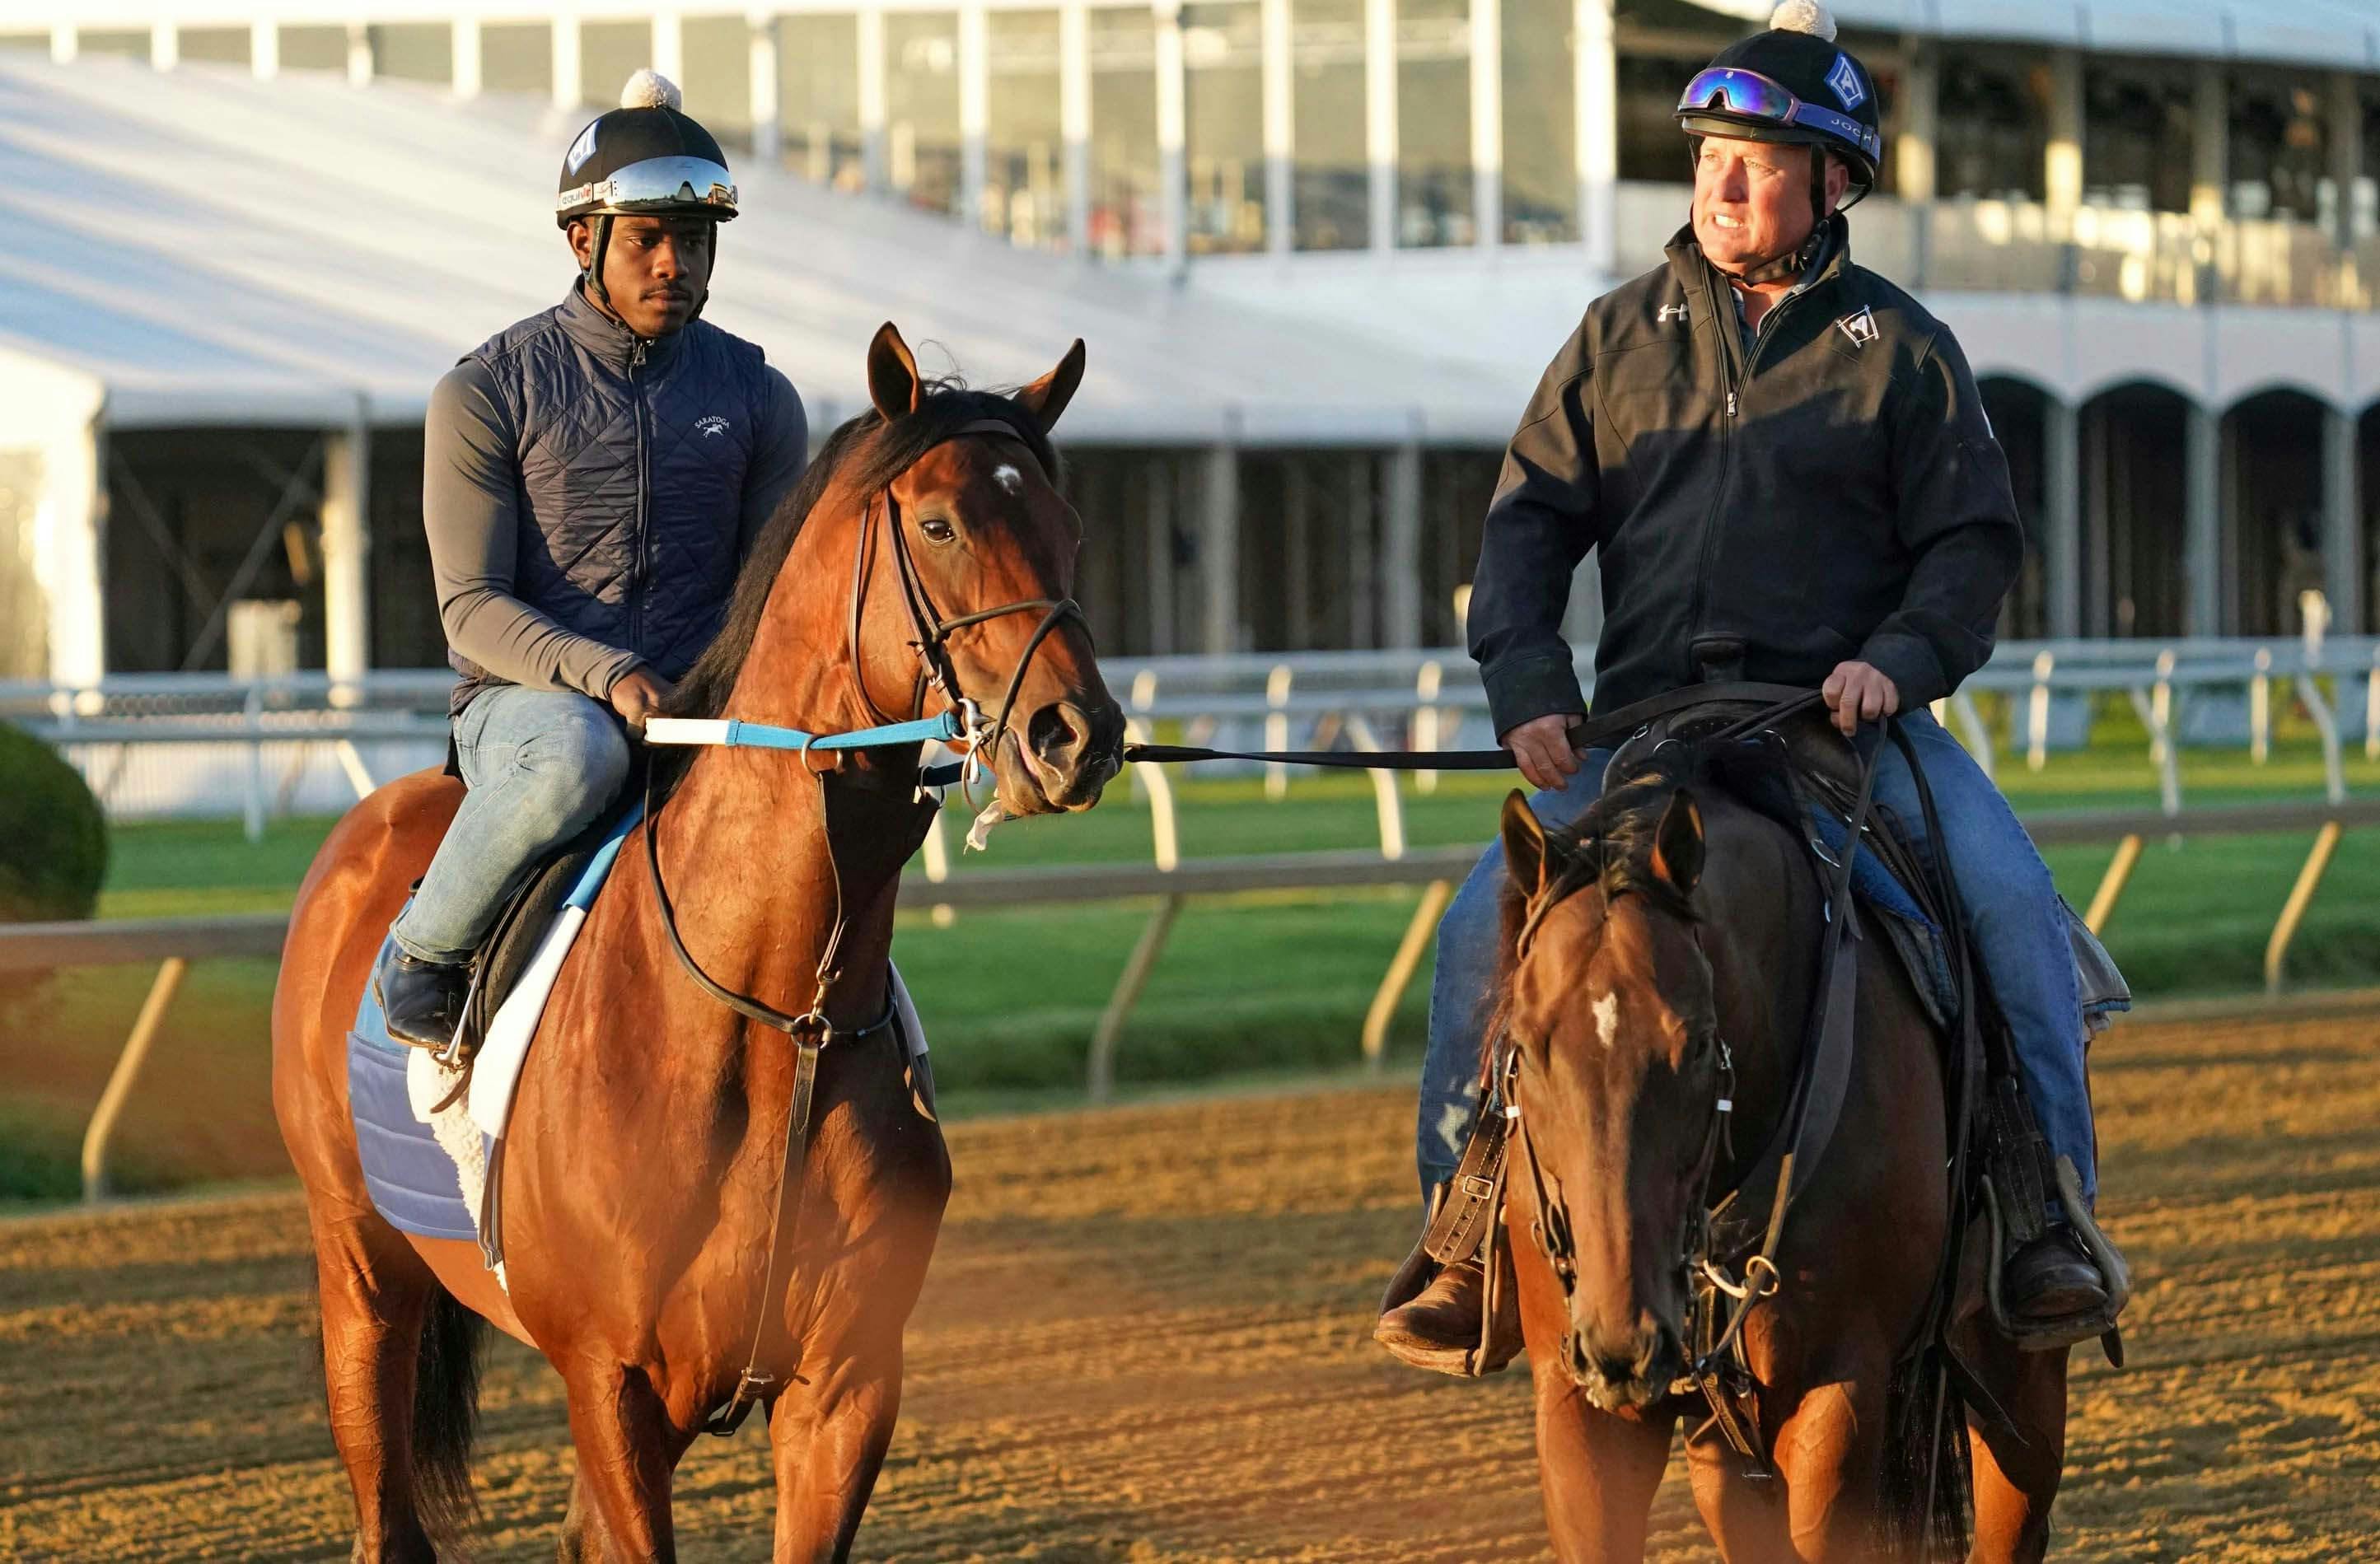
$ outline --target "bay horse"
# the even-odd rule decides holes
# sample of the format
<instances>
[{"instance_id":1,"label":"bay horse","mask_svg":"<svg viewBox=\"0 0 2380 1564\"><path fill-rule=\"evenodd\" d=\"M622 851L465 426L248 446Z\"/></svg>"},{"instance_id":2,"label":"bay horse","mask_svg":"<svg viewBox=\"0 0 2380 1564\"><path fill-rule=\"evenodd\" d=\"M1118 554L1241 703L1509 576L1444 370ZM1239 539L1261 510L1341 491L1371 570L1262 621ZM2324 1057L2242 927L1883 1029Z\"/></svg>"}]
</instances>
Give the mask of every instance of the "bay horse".
<instances>
[{"instance_id":1,"label":"bay horse","mask_svg":"<svg viewBox=\"0 0 2380 1564\"><path fill-rule=\"evenodd\" d=\"M1517 1131L1504 1219L1533 1379L1542 1495L1556 1557L1569 1564L1642 1560L1650 1508L1683 1417L1697 1509L1729 1564L1964 1558L1970 1517L1976 1561L2040 1560L2063 1461L2066 1352L2022 1352L1972 1315L1951 1315L1960 1394L1923 1358L1950 1226L1946 1089L1938 1033L1883 937L1850 940L1843 957L1858 961L1850 1077L1831 1139L1793 1206L1774 1258L1777 1290L1747 1313L1742 1340L1764 1471L1716 1426L1691 1377L1690 1272L1700 1267L1706 1199L1738 1188L1786 1115L1814 993L1827 894L1797 835L1729 790L1702 746L1671 743L1607 778L1607 794L1569 830L1548 832L1515 791L1503 808L1505 973L1495 1037L1508 1038L1506 1100ZM1972 1244L1960 1252L1971 1280L1983 1258Z\"/></svg>"},{"instance_id":2,"label":"bay horse","mask_svg":"<svg viewBox=\"0 0 2380 1564\"><path fill-rule=\"evenodd\" d=\"M454 1549L473 1508L468 1456L476 1398L473 1347L485 1321L540 1351L563 1376L577 1471L559 1551L564 1559L674 1559L671 1474L709 1414L739 1391L764 1329L775 1341L762 1391L777 1490L776 1559L845 1558L893 1431L902 1385L902 1339L936 1239L952 1172L939 1127L884 1028L897 875L929 824L915 741L901 748L788 755L729 747L698 750L631 838L558 977L519 1082L501 1170L508 1291L469 1243L412 1237L383 1220L366 1195L349 1113L346 1039L381 940L459 802L460 784L431 771L395 781L356 806L329 836L298 894L273 1006L275 1111L306 1194L316 1261L332 1431L354 1490L358 1560L419 1560ZM845 733L982 695L992 735L977 750L1009 816L1088 809L1121 763L1123 714L1102 684L1072 589L1081 534L1047 439L1084 372L1079 340L1051 372L1009 396L927 382L890 323L867 355L873 409L838 430L753 546L721 633L673 699L675 712ZM795 1042L722 1004L674 960L676 939L722 988L812 1008L828 1024L806 1121L795 1116Z\"/></svg>"}]
</instances>

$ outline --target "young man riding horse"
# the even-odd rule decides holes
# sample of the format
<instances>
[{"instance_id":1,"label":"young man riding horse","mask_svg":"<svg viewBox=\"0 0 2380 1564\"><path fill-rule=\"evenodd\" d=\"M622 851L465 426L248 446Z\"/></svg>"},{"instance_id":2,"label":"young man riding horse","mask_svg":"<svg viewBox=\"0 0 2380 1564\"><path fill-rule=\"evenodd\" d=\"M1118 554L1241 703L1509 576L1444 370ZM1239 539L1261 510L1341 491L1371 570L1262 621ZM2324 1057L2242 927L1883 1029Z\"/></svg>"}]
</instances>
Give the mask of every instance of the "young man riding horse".
<instances>
[{"instance_id":1,"label":"young man riding horse","mask_svg":"<svg viewBox=\"0 0 2380 1564\"><path fill-rule=\"evenodd\" d=\"M2052 1151L2071 1158L2091 1200L2095 1144L2083 1056L2084 1025L2064 913L2048 872L1991 780L1925 711L1988 658L2000 604L2022 561L2023 535L2005 466L1970 370L1951 333L1905 293L1851 261L1845 209L1874 186L1881 148L1876 84L1815 5L1791 0L1771 30L1728 47L1687 85L1676 113L1693 155L1691 224L1670 241L1665 264L1596 301L1545 375L1510 446L1486 525L1468 623L1500 739L1538 790L1530 806L1548 828L1572 825L1597 798L1611 749L1573 744L1586 709L1559 627L1575 565L1597 549L1607 618L1597 647L1596 708L1603 713L1713 677L1819 688L1842 733L1898 713L1938 806L1941 841L1922 845L1949 858L2031 1102ZM1499 967L1500 847L1490 847L1440 924L1416 1152L1425 1195L1435 1209L1473 1136L1486 1016ZM1486 1276L1476 1255L1427 1272L1408 1265L1375 1334L1407 1362L1460 1374L1500 1367L1510 1344L1478 1359ZM2034 1343L2101 1330L2107 1284L2052 1197L2048 1230L2010 1259L2002 1294ZM1922 839L1925 818L1907 764L1888 746L1875 796Z\"/></svg>"},{"instance_id":2,"label":"young man riding horse","mask_svg":"<svg viewBox=\"0 0 2380 1564\"><path fill-rule=\"evenodd\" d=\"M562 304L517 323L467 355L432 392L426 422L424 516L450 659L461 677L451 704L456 757L468 791L375 976L392 1036L420 1047L444 1047L460 1024L474 952L529 869L547 851L589 827L612 802L629 773L628 728L641 728L720 628L740 562L806 464L808 426L799 395L756 346L702 321L722 223L736 216L736 192L716 139L681 109L675 87L640 71L616 108L587 125L565 155L556 211L581 273Z\"/></svg>"}]
</instances>

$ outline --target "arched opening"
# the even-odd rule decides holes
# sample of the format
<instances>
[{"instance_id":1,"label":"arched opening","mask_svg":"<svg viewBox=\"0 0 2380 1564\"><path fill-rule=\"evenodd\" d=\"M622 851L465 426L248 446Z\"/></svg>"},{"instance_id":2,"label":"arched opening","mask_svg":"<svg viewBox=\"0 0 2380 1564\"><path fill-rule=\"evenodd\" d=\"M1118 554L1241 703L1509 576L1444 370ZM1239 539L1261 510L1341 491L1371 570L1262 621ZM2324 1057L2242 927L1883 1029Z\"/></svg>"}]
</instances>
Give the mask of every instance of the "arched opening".
<instances>
[{"instance_id":1,"label":"arched opening","mask_svg":"<svg viewBox=\"0 0 2380 1564\"><path fill-rule=\"evenodd\" d=\"M2003 603L1998 630L2002 638L2028 639L2050 635L2050 572L2058 567L2051 558L2047 527L2049 505L2045 437L2049 397L2042 388L2027 381L1993 375L1978 382L1988 418L2008 460L2011 483L2027 540L2021 574Z\"/></svg>"},{"instance_id":2,"label":"arched opening","mask_svg":"<svg viewBox=\"0 0 2380 1564\"><path fill-rule=\"evenodd\" d=\"M2091 637L2178 637L2187 631L2188 585L2185 566L2187 399L2168 386L2133 382L2104 391L2084 403L2080 415L2083 585L2082 632Z\"/></svg>"},{"instance_id":3,"label":"arched opening","mask_svg":"<svg viewBox=\"0 0 2380 1564\"><path fill-rule=\"evenodd\" d=\"M2295 634L2303 625L2299 599L2303 591L2323 588L2323 404L2301 391L2272 390L2243 399L2226 414L2223 426L2222 624L2228 633L2262 637Z\"/></svg>"}]
</instances>

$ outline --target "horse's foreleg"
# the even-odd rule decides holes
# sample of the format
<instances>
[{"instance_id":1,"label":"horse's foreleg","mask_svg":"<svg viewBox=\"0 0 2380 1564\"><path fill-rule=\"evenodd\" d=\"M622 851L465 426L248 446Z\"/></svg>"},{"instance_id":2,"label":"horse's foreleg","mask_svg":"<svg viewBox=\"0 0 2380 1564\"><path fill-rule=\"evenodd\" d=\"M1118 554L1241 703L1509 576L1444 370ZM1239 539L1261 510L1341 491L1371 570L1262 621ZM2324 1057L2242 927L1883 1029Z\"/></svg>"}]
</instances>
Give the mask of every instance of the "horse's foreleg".
<instances>
[{"instance_id":1,"label":"horse's foreleg","mask_svg":"<svg viewBox=\"0 0 2380 1564\"><path fill-rule=\"evenodd\" d=\"M1596 1410L1547 1353L1548 1367L1537 1372L1536 1428L1542 1493L1552 1547L1560 1564L1634 1564L1645 1557L1651 1504L1665 1470L1674 1430L1674 1417L1625 1417Z\"/></svg>"},{"instance_id":2,"label":"horse's foreleg","mask_svg":"<svg viewBox=\"0 0 2380 1564\"><path fill-rule=\"evenodd\" d=\"M356 1218L326 1218L316 1223L315 1237L323 1357L332 1434L350 1481L358 1529L353 1557L361 1564L433 1561L434 1551L417 1508L411 1444L414 1392L421 1333L436 1281L398 1234L376 1215Z\"/></svg>"},{"instance_id":3,"label":"horse's foreleg","mask_svg":"<svg viewBox=\"0 0 2380 1564\"><path fill-rule=\"evenodd\" d=\"M2050 1510L2061 1479L2065 1432L2067 1352L2027 1352L1997 1339L1985 1349L1995 1371L1990 1388L2017 1425L2014 1432L1971 1419L1975 1522L1973 1564L2038 1564L2047 1550Z\"/></svg>"},{"instance_id":4,"label":"horse's foreleg","mask_svg":"<svg viewBox=\"0 0 2380 1564\"><path fill-rule=\"evenodd\" d=\"M1716 1430L1689 1446L1690 1476L1699 1510L1726 1564L1797 1564L1785 1506L1776 1480L1753 1477L1747 1461Z\"/></svg>"},{"instance_id":5,"label":"horse's foreleg","mask_svg":"<svg viewBox=\"0 0 2380 1564\"><path fill-rule=\"evenodd\" d=\"M902 1360L898 1340L868 1347L842 1361L817 1385L782 1396L772 1411L770 1427L778 1497L774 1553L776 1564L846 1559L893 1434L901 1397Z\"/></svg>"},{"instance_id":6,"label":"horse's foreleg","mask_svg":"<svg viewBox=\"0 0 2380 1564\"><path fill-rule=\"evenodd\" d=\"M1881 1543L1880 1507L1889 1365L1881 1361L1812 1386L1797 1401L1776 1433L1774 1461L1784 1489L1787 1522L1793 1551L1788 1557L1820 1564L1843 1564L1877 1558Z\"/></svg>"},{"instance_id":7,"label":"horse's foreleg","mask_svg":"<svg viewBox=\"0 0 2380 1564\"><path fill-rule=\"evenodd\" d=\"M564 1546L588 1547L590 1537L607 1541L615 1558L667 1562L675 1559L671 1498L673 1471L689 1441L670 1424L663 1401L641 1370L614 1363L589 1362L565 1370L570 1425L578 1465L573 1509L588 1500L595 1524L573 1530L565 1523Z\"/></svg>"}]
</instances>

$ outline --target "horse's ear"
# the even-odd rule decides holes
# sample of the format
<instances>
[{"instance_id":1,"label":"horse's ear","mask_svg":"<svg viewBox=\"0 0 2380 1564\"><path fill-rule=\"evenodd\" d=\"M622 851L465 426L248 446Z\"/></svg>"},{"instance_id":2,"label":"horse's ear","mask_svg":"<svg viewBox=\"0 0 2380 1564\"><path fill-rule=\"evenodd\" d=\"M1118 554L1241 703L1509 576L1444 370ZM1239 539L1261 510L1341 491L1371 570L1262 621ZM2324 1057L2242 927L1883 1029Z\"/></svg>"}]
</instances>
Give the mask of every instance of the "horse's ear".
<instances>
[{"instance_id":1,"label":"horse's ear","mask_svg":"<svg viewBox=\"0 0 2380 1564\"><path fill-rule=\"evenodd\" d=\"M894 324L887 321L871 340L866 363L871 403L888 423L915 411L922 400L923 389L914 357Z\"/></svg>"},{"instance_id":2,"label":"horse's ear","mask_svg":"<svg viewBox=\"0 0 2380 1564\"><path fill-rule=\"evenodd\" d=\"M1699 879L1704 866L1705 836L1698 808L1691 794L1682 787L1673 794L1658 825L1650 861L1654 872L1682 893L1691 893Z\"/></svg>"},{"instance_id":3,"label":"horse's ear","mask_svg":"<svg viewBox=\"0 0 2380 1564\"><path fill-rule=\"evenodd\" d=\"M1077 337L1056 367L1050 372L1017 392L1014 398L1031 412L1045 435L1054 427L1080 384L1087 357L1084 342Z\"/></svg>"},{"instance_id":4,"label":"horse's ear","mask_svg":"<svg viewBox=\"0 0 2380 1564\"><path fill-rule=\"evenodd\" d=\"M1517 788L1509 793L1502 810L1501 833L1509 873L1525 895L1535 895L1544 885L1550 847L1542 824L1527 806L1524 794Z\"/></svg>"}]
</instances>

